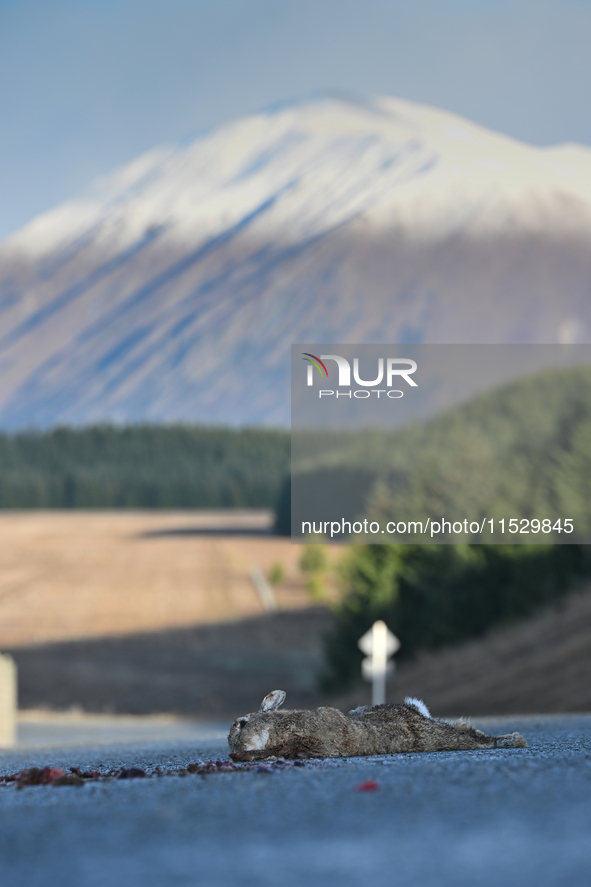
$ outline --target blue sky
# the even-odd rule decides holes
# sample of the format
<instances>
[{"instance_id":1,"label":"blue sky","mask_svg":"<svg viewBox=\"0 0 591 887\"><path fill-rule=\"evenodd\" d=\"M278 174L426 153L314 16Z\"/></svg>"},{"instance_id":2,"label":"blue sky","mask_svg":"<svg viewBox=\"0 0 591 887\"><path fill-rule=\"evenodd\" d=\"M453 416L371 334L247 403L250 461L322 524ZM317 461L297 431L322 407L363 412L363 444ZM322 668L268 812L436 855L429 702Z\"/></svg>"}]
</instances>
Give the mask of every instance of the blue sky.
<instances>
[{"instance_id":1,"label":"blue sky","mask_svg":"<svg viewBox=\"0 0 591 887\"><path fill-rule=\"evenodd\" d=\"M591 0L278 0L0 0L0 238L38 214L84 188L89 182L153 146L256 110L276 101L326 89L392 94L453 110L494 129L538 145L574 140L591 145Z\"/></svg>"}]
</instances>

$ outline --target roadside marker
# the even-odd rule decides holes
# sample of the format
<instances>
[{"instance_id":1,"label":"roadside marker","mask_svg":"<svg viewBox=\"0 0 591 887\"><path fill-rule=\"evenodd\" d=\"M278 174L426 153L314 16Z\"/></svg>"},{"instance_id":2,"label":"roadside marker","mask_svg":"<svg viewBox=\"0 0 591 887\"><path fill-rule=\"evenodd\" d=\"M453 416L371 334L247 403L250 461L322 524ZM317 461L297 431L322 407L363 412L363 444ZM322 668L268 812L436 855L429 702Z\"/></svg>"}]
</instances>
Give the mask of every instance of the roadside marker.
<instances>
[{"instance_id":1,"label":"roadside marker","mask_svg":"<svg viewBox=\"0 0 591 887\"><path fill-rule=\"evenodd\" d=\"M16 666L12 657L6 654L0 654L0 747L8 747L13 745L16 739L17 680Z\"/></svg>"},{"instance_id":2,"label":"roadside marker","mask_svg":"<svg viewBox=\"0 0 591 887\"><path fill-rule=\"evenodd\" d=\"M387 661L401 646L399 639L391 632L382 620L378 620L373 625L358 641L358 646L367 657L362 662L362 675L364 679L372 682L372 705L380 705L385 703L386 697L386 677L393 673L395 666L393 661Z\"/></svg>"}]
</instances>

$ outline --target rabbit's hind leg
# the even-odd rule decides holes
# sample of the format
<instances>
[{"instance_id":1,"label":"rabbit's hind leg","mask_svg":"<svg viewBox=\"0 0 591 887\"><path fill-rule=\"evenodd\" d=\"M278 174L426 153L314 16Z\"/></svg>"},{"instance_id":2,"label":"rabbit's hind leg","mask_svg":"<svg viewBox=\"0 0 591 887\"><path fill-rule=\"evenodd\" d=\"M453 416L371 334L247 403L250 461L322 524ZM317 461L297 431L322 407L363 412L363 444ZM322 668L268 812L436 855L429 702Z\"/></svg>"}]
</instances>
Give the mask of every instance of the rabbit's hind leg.
<instances>
[{"instance_id":1,"label":"rabbit's hind leg","mask_svg":"<svg viewBox=\"0 0 591 887\"><path fill-rule=\"evenodd\" d=\"M496 747L507 748L523 748L527 747L527 743L523 736L517 732L514 733L503 735L496 738Z\"/></svg>"}]
</instances>

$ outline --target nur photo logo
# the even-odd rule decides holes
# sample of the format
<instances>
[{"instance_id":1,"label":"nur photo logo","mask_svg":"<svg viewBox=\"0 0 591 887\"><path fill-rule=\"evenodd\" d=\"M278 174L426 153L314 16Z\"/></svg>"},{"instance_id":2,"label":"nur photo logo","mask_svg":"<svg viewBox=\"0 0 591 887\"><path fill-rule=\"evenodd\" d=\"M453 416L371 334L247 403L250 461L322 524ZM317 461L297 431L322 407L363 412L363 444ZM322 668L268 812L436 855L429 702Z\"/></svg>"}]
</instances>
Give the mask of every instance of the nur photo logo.
<instances>
[{"instance_id":1,"label":"nur photo logo","mask_svg":"<svg viewBox=\"0 0 591 887\"><path fill-rule=\"evenodd\" d=\"M359 358L353 358L353 380L360 388L355 390L343 391L331 389L319 389L319 397L354 397L363 399L371 397L373 393L379 398L382 393L393 399L404 397L404 391L394 388L394 382L404 381L409 387L418 387L418 383L411 376L417 371L417 362L409 358L379 357L377 361L377 376L371 380L362 379L360 373ZM303 351L303 360L307 362L307 386L313 387L316 369L323 381L329 374L325 361L334 361L337 366L337 388L351 388L351 364L345 357L335 354L323 354L319 356ZM377 387L385 382L386 387L381 389Z\"/></svg>"}]
</instances>

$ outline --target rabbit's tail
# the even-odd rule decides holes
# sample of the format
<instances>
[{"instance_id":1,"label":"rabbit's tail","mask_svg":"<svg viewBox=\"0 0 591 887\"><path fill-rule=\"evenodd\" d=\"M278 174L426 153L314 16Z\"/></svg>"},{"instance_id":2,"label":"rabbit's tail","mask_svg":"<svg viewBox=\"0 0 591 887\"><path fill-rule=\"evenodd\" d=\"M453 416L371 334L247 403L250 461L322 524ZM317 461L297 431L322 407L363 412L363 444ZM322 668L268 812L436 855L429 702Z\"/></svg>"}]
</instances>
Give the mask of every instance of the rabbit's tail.
<instances>
[{"instance_id":1,"label":"rabbit's tail","mask_svg":"<svg viewBox=\"0 0 591 887\"><path fill-rule=\"evenodd\" d=\"M427 707L423 701L415 697L410 697L406 696L403 703L407 706L412 707L425 717L431 719L431 715Z\"/></svg>"}]
</instances>

